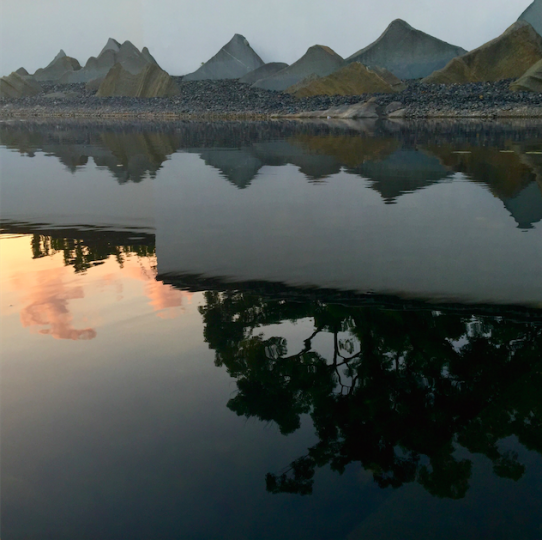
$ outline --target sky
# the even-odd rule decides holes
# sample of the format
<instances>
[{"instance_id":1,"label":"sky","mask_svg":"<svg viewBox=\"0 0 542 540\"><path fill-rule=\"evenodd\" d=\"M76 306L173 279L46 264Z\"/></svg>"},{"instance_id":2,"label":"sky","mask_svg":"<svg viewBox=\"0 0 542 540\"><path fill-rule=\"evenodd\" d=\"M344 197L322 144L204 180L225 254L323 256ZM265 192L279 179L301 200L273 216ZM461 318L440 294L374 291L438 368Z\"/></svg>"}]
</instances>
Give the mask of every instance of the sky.
<instances>
[{"instance_id":1,"label":"sky","mask_svg":"<svg viewBox=\"0 0 542 540\"><path fill-rule=\"evenodd\" d=\"M0 75L6 75L22 66L31 73L48 64L61 49L84 65L89 56L97 56L109 37L122 41L129 40L139 48L147 46L160 65L172 75L181 75L193 71L215 54L236 33L243 34L265 62L280 61L291 63L303 55L308 47L316 44L327 45L345 58L374 41L394 18L402 18L414 27L450 43L470 50L496 37L515 21L533 0L247 0L0 0Z\"/></svg>"}]
</instances>

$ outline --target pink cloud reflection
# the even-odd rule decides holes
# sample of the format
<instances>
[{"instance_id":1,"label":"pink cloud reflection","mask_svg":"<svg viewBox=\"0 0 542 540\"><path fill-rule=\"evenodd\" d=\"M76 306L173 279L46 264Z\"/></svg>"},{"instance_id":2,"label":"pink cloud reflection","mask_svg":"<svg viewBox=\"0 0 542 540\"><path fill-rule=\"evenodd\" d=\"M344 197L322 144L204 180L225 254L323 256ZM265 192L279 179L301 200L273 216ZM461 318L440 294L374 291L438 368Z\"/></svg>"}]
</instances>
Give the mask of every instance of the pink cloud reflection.
<instances>
[{"instance_id":1,"label":"pink cloud reflection","mask_svg":"<svg viewBox=\"0 0 542 540\"><path fill-rule=\"evenodd\" d=\"M84 299L84 292L82 286L67 286L62 279L65 272L63 268L55 268L37 274L38 282L35 286L24 288L28 304L22 310L20 314L21 324L26 328L38 328L38 333L45 335L50 335L56 339L81 340L87 340L94 339L98 333L92 328L77 329L73 327L73 316L68 307L69 300Z\"/></svg>"}]
</instances>

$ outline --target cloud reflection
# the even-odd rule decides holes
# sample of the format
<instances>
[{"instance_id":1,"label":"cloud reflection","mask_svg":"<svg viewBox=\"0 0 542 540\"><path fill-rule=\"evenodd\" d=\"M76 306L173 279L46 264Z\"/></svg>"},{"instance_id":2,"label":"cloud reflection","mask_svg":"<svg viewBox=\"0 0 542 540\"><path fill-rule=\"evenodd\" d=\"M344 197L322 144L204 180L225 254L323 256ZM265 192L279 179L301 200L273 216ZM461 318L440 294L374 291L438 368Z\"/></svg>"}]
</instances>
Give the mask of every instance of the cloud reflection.
<instances>
[{"instance_id":1,"label":"cloud reflection","mask_svg":"<svg viewBox=\"0 0 542 540\"><path fill-rule=\"evenodd\" d=\"M27 305L21 310L20 317L23 327L37 330L39 334L50 335L56 339L65 339L77 341L94 339L97 334L96 329L90 328L75 329L73 325L73 315L70 310L68 304L70 300L83 299L85 294L82 286L68 286L63 279L65 272L63 268L54 268L37 274L38 278L36 286L25 288Z\"/></svg>"}]
</instances>

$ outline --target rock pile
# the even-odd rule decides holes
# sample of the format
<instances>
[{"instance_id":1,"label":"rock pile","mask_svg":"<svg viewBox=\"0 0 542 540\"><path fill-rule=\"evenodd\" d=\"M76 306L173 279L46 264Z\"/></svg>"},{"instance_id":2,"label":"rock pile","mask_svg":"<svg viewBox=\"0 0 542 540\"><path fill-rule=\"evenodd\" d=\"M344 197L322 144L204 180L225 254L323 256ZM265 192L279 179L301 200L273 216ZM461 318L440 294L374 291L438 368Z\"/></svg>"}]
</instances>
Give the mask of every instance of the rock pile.
<instances>
[{"instance_id":1,"label":"rock pile","mask_svg":"<svg viewBox=\"0 0 542 540\"><path fill-rule=\"evenodd\" d=\"M305 55L291 65L264 79L257 81L253 87L270 90L282 91L301 81L311 75L316 75L322 77L329 75L344 66L344 60L328 46L316 45L309 48Z\"/></svg>"},{"instance_id":2,"label":"rock pile","mask_svg":"<svg viewBox=\"0 0 542 540\"><path fill-rule=\"evenodd\" d=\"M264 65L263 61L251 47L248 41L241 35L235 34L233 38L214 56L193 73L184 76L184 80L188 81L207 80L238 79Z\"/></svg>"},{"instance_id":3,"label":"rock pile","mask_svg":"<svg viewBox=\"0 0 542 540\"><path fill-rule=\"evenodd\" d=\"M97 92L97 97L109 97L118 96L142 98L169 97L175 96L179 94L179 88L173 79L164 71L155 64L150 63L141 71L137 74L132 73L126 69L119 63L114 66L108 73Z\"/></svg>"},{"instance_id":4,"label":"rock pile","mask_svg":"<svg viewBox=\"0 0 542 540\"><path fill-rule=\"evenodd\" d=\"M402 79L414 79L426 77L434 71L444 67L451 59L468 52L458 46L452 45L411 27L408 23L399 19L392 22L384 32L375 42L355 53L345 60L349 62L358 62L371 67L376 66L384 68Z\"/></svg>"},{"instance_id":5,"label":"rock pile","mask_svg":"<svg viewBox=\"0 0 542 540\"><path fill-rule=\"evenodd\" d=\"M306 97L320 95L358 95L372 93L393 93L400 92L406 88L402 81L383 68L369 68L355 61L326 77L310 76L285 91L299 97Z\"/></svg>"},{"instance_id":6,"label":"rock pile","mask_svg":"<svg viewBox=\"0 0 542 540\"><path fill-rule=\"evenodd\" d=\"M9 76L0 78L0 98L19 98L33 96L43 92L40 84L30 77L21 75L17 72L13 72Z\"/></svg>"},{"instance_id":7,"label":"rock pile","mask_svg":"<svg viewBox=\"0 0 542 540\"><path fill-rule=\"evenodd\" d=\"M523 21L515 23L504 32L501 36L462 56L452 60L441 70L437 71L425 78L423 82L433 84L446 84L476 82L489 82L519 77L536 62L542 58L542 38L531 25Z\"/></svg>"}]
</instances>

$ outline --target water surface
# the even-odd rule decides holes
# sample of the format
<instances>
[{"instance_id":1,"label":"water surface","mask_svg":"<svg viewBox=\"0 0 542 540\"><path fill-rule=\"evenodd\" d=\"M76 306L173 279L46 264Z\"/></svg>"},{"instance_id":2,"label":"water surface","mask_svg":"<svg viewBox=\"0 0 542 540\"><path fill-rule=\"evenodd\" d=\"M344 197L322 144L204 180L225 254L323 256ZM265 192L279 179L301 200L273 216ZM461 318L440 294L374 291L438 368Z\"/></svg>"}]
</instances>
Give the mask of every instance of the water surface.
<instances>
[{"instance_id":1,"label":"water surface","mask_svg":"<svg viewBox=\"0 0 542 540\"><path fill-rule=\"evenodd\" d=\"M1 203L2 459L2 535L12 539L133 538L362 539L403 538L542 538L542 426L540 390L542 331L542 132L537 125L453 126L374 124L267 124L180 124L165 126L3 124L0 128Z\"/></svg>"}]
</instances>

